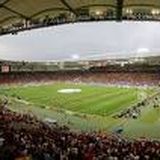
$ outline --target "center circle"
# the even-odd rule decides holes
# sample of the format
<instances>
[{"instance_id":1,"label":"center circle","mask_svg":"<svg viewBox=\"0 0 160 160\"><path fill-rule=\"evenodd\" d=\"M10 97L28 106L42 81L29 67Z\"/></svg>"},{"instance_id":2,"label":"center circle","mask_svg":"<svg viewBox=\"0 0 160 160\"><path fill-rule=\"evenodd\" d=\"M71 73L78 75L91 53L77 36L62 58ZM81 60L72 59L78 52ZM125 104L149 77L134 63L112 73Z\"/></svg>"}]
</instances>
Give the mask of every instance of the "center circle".
<instances>
[{"instance_id":1,"label":"center circle","mask_svg":"<svg viewBox=\"0 0 160 160\"><path fill-rule=\"evenodd\" d=\"M66 94L75 93L79 93L83 90L79 89L75 89L69 88L71 89L61 89L56 92L60 93L64 93Z\"/></svg>"}]
</instances>

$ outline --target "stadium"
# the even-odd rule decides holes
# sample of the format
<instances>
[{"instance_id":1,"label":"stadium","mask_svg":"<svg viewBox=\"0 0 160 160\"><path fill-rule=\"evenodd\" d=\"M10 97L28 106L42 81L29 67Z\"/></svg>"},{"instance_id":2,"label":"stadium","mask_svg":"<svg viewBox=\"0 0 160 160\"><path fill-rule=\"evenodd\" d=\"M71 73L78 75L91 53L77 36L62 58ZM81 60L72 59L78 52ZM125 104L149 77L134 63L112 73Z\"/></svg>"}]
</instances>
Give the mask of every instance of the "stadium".
<instances>
[{"instance_id":1,"label":"stadium","mask_svg":"<svg viewBox=\"0 0 160 160\"><path fill-rule=\"evenodd\" d=\"M1 52L0 63L0 159L5 160L160 160L160 51L156 50L157 54L148 54L147 48L139 48L137 53L125 55L115 54L110 52L110 55L93 55L89 56L74 54L69 57L62 59L51 59L36 61L35 58L19 60L17 58L6 58ZM143 23L154 23L158 24L160 20L160 2L156 0L84 0L25 0L21 1L15 0L2 0L0 3L0 38L12 38L25 33L22 37L24 40L27 34L32 34L34 30L39 30L38 33L47 28L57 27L59 32L68 25L79 26L88 23L100 23L105 21L117 24L138 22ZM63 52L67 52L66 46L61 45ZM13 54L17 54L18 50L10 49ZM1 46L3 41L0 39L0 52L2 51ZM54 45L58 44L58 40L54 40ZM34 57L38 58L42 55L39 54ZM57 33L53 30L55 38ZM108 41L113 41L110 37ZM10 44L10 39L6 41ZM69 39L73 38L70 34ZM18 44L22 44L19 40ZM42 48L39 44L38 48Z\"/></svg>"}]
</instances>

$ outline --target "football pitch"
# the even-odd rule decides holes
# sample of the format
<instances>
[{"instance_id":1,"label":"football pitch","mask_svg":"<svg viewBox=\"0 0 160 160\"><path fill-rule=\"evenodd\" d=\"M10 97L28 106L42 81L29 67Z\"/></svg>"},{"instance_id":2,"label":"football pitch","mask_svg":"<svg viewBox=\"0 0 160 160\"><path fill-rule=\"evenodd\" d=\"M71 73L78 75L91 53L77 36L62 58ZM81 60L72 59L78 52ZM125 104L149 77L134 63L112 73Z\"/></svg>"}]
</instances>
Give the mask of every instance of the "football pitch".
<instances>
[{"instance_id":1,"label":"football pitch","mask_svg":"<svg viewBox=\"0 0 160 160\"><path fill-rule=\"evenodd\" d=\"M54 120L63 125L67 125L72 129L78 131L106 131L113 132L120 127L124 129L123 135L130 137L139 137L160 138L160 117L160 110L149 106L146 107L141 116L136 119L128 118L129 119L123 118L117 119L113 118L113 116L130 107L137 103L148 96L154 93L155 89L151 88L126 87L97 85L93 84L84 84L66 83L59 82L50 84L28 85L19 85L8 87L1 87L1 95L9 96L10 102L10 108L19 112L31 112L35 114L39 117L43 119L49 118Z\"/></svg>"}]
</instances>

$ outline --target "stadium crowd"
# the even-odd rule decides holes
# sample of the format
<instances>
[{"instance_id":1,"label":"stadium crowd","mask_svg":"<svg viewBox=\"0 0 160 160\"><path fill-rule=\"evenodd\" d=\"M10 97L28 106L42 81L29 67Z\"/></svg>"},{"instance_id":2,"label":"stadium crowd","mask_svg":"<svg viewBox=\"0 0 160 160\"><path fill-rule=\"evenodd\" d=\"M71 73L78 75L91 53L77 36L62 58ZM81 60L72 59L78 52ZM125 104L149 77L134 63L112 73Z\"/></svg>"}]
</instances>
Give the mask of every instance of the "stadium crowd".
<instances>
[{"instance_id":1,"label":"stadium crowd","mask_svg":"<svg viewBox=\"0 0 160 160\"><path fill-rule=\"evenodd\" d=\"M18 73L2 74L0 77L0 84L4 84L4 83L8 84L13 83L19 83L38 82L58 81L84 82L85 83L98 83L107 84L126 85L142 86L149 85L158 85L160 82L160 75L159 73L155 73L135 72L108 72L84 71L59 71L57 72L33 72L28 73L26 72Z\"/></svg>"},{"instance_id":2,"label":"stadium crowd","mask_svg":"<svg viewBox=\"0 0 160 160\"><path fill-rule=\"evenodd\" d=\"M65 126L63 128L56 124L49 124L39 119L31 114L23 114L14 112L8 109L7 102L0 104L0 160L160 160L160 141L156 140L138 139L131 140L124 138L119 135L109 135L105 133L79 133L73 132ZM109 72L77 71L68 71L63 72L51 72L45 73L41 72L33 73L14 73L1 75L0 80L1 84L37 82L60 81L71 81L77 83L81 82L88 83L116 84L119 85L150 85L159 84L160 74L154 73L138 73L120 72L122 73L115 72L107 73ZM120 117L126 116L135 118L133 117L141 114L141 107L145 104L138 104L138 105L125 112L121 113Z\"/></svg>"},{"instance_id":3,"label":"stadium crowd","mask_svg":"<svg viewBox=\"0 0 160 160\"><path fill-rule=\"evenodd\" d=\"M17 113L10 110L3 104L0 108L0 159L3 160L160 160L160 141L156 140L139 139L135 140L131 140L123 138L119 135L108 135L105 133L78 133L71 131L66 127L61 127L56 124L49 124L39 119L33 115L27 114Z\"/></svg>"}]
</instances>

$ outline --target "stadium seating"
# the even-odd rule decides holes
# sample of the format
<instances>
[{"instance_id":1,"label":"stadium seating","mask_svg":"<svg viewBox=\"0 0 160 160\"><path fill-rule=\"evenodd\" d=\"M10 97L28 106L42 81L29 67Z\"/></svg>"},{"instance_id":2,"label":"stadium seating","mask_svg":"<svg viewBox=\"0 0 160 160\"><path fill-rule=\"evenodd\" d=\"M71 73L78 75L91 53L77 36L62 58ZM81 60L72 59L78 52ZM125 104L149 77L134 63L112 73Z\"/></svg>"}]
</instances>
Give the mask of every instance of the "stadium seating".
<instances>
[{"instance_id":1,"label":"stadium seating","mask_svg":"<svg viewBox=\"0 0 160 160\"><path fill-rule=\"evenodd\" d=\"M139 86L150 85L158 85L160 81L160 74L158 73L137 72L108 72L84 71L58 71L56 72L42 72L16 73L5 74L1 74L0 78L0 82L1 84L8 83L21 83L34 82L57 81L70 81L74 82L99 83L108 84L127 85L135 85Z\"/></svg>"},{"instance_id":2,"label":"stadium seating","mask_svg":"<svg viewBox=\"0 0 160 160\"><path fill-rule=\"evenodd\" d=\"M151 159L156 160L160 159L160 141L158 140L140 139L130 140L120 136L121 135L110 135L106 133L75 133L65 126L62 127L56 124L49 124L39 119L31 114L22 114L11 111L3 103L0 107L0 160L70 160L133 160L147 160ZM0 84L27 83L32 82L71 81L77 83L96 83L105 84L128 85L135 85L139 86L148 85L159 85L160 74L156 72L155 73L141 72L114 72L86 70L75 71L44 72L36 72L6 73L0 75ZM138 108L134 109L131 113L139 113Z\"/></svg>"},{"instance_id":3,"label":"stadium seating","mask_svg":"<svg viewBox=\"0 0 160 160\"><path fill-rule=\"evenodd\" d=\"M156 160L160 159L160 142L156 140L139 139L133 140L128 140L119 136L115 135L108 135L105 133L75 133L71 131L65 127L61 127L55 124L53 125L49 125L45 122L41 121L36 117L32 115L26 114L21 114L10 111L6 107L1 105L0 116L0 159L7 160L109 160L137 160L141 159L143 160L147 160L151 159Z\"/></svg>"}]
</instances>

